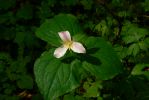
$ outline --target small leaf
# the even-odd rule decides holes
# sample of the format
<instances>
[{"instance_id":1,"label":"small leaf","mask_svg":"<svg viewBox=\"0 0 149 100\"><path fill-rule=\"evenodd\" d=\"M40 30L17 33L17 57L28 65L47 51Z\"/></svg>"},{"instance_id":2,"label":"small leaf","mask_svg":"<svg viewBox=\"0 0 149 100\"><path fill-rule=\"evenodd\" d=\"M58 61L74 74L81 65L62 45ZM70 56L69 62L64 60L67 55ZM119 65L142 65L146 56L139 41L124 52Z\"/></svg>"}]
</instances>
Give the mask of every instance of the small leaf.
<instances>
[{"instance_id":1,"label":"small leaf","mask_svg":"<svg viewBox=\"0 0 149 100\"><path fill-rule=\"evenodd\" d=\"M142 41L138 43L140 48L141 49L145 51L147 51L149 46L148 45L146 42Z\"/></svg>"},{"instance_id":2,"label":"small leaf","mask_svg":"<svg viewBox=\"0 0 149 100\"><path fill-rule=\"evenodd\" d=\"M149 64L137 64L133 69L131 73L133 75L145 75L149 80L149 71L147 70L145 70L145 68L149 68Z\"/></svg>"},{"instance_id":3,"label":"small leaf","mask_svg":"<svg viewBox=\"0 0 149 100\"><path fill-rule=\"evenodd\" d=\"M20 78L17 82L18 87L21 89L32 89L33 87L33 81L32 77L31 77L27 75L23 75L22 74L21 79Z\"/></svg>"},{"instance_id":4,"label":"small leaf","mask_svg":"<svg viewBox=\"0 0 149 100\"><path fill-rule=\"evenodd\" d=\"M124 42L127 44L135 42L137 42L136 38L133 37L135 36L131 36L130 35L123 37Z\"/></svg>"},{"instance_id":5,"label":"small leaf","mask_svg":"<svg viewBox=\"0 0 149 100\"><path fill-rule=\"evenodd\" d=\"M127 54L129 55L133 54L133 56L135 56L139 53L140 49L138 44L136 43L135 43L131 45L130 46L128 49Z\"/></svg>"},{"instance_id":6,"label":"small leaf","mask_svg":"<svg viewBox=\"0 0 149 100\"><path fill-rule=\"evenodd\" d=\"M95 30L97 30L100 34L101 32L102 36L106 36L109 32L109 28L105 20L102 20L100 23L95 26Z\"/></svg>"},{"instance_id":7,"label":"small leaf","mask_svg":"<svg viewBox=\"0 0 149 100\"><path fill-rule=\"evenodd\" d=\"M100 94L99 89L101 86L100 82L92 82L94 83L85 82L84 85L85 86L83 86L86 91L84 95L84 97L98 97Z\"/></svg>"}]
</instances>

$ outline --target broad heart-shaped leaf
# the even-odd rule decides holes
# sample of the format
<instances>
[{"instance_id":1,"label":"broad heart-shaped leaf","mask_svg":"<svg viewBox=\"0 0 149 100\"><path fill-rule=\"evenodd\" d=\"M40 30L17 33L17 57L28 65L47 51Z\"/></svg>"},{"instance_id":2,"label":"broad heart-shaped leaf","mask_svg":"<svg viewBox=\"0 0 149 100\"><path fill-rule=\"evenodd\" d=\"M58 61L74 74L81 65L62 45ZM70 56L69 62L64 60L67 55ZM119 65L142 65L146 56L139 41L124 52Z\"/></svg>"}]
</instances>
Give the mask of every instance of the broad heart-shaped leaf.
<instances>
[{"instance_id":1,"label":"broad heart-shaped leaf","mask_svg":"<svg viewBox=\"0 0 149 100\"><path fill-rule=\"evenodd\" d=\"M98 78L102 80L105 80L113 78L113 77L122 71L122 67L121 63L113 49L111 45L107 43L104 39L101 38L89 37L85 42L86 45L88 50L87 51L87 55L89 55L88 58L90 60L83 62L83 66L86 70L90 72Z\"/></svg>"},{"instance_id":2,"label":"broad heart-shaped leaf","mask_svg":"<svg viewBox=\"0 0 149 100\"><path fill-rule=\"evenodd\" d=\"M34 67L34 71L37 84L40 90L43 95L45 100L52 100L59 96L60 96L68 92L73 90L74 89L79 86L81 78L79 75L79 69L81 65L79 60L74 60L68 64L60 59L54 58L53 56L53 52L55 52L51 50L51 52L44 52L41 56L41 57L36 60Z\"/></svg>"},{"instance_id":3,"label":"broad heart-shaped leaf","mask_svg":"<svg viewBox=\"0 0 149 100\"><path fill-rule=\"evenodd\" d=\"M60 41L60 36L59 38L58 32L64 31L68 30L70 33L72 35L80 33L82 33L82 31L76 19L73 15L67 14L60 14L51 19L46 20L40 27L40 28L37 29L36 34L38 37L54 46L59 46L61 42Z\"/></svg>"}]
</instances>

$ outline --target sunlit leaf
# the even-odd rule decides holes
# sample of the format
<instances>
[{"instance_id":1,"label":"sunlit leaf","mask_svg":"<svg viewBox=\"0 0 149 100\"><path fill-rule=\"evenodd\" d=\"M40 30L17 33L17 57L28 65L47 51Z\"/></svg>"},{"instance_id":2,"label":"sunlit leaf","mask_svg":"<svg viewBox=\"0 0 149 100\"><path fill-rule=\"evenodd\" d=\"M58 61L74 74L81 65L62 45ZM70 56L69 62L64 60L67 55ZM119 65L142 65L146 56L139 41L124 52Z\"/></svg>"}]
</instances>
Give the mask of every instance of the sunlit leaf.
<instances>
[{"instance_id":1,"label":"sunlit leaf","mask_svg":"<svg viewBox=\"0 0 149 100\"><path fill-rule=\"evenodd\" d=\"M127 54L129 55L133 54L131 55L135 56L139 53L140 49L138 44L136 43L135 43L131 45L130 46L128 49Z\"/></svg>"},{"instance_id":2,"label":"sunlit leaf","mask_svg":"<svg viewBox=\"0 0 149 100\"><path fill-rule=\"evenodd\" d=\"M95 82L91 83L87 81L87 82L84 83L84 86L83 86L86 92L84 93L84 97L99 97L100 93L99 90L101 87L101 83L99 82Z\"/></svg>"},{"instance_id":3,"label":"sunlit leaf","mask_svg":"<svg viewBox=\"0 0 149 100\"><path fill-rule=\"evenodd\" d=\"M131 73L133 75L145 75L149 80L149 64L137 64L133 69Z\"/></svg>"}]
</instances>

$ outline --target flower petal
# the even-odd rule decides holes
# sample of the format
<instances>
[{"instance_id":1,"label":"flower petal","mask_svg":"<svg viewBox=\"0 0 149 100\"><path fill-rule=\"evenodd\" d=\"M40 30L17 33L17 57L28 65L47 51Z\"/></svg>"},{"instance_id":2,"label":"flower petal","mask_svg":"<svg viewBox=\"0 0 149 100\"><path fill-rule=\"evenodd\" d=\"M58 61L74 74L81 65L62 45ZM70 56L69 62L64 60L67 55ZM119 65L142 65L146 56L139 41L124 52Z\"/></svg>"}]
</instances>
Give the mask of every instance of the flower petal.
<instances>
[{"instance_id":1,"label":"flower petal","mask_svg":"<svg viewBox=\"0 0 149 100\"><path fill-rule=\"evenodd\" d=\"M62 47L56 48L55 52L54 50L54 55L56 58L60 58L60 57L64 56L64 55L66 52L68 48L65 48L63 45Z\"/></svg>"},{"instance_id":2,"label":"flower petal","mask_svg":"<svg viewBox=\"0 0 149 100\"><path fill-rule=\"evenodd\" d=\"M58 32L58 33L60 37L63 41L71 41L71 37L69 31L61 31L63 32Z\"/></svg>"},{"instance_id":3,"label":"flower petal","mask_svg":"<svg viewBox=\"0 0 149 100\"><path fill-rule=\"evenodd\" d=\"M86 53L86 50L81 43L77 42L73 42L71 49L75 52L78 53Z\"/></svg>"}]
</instances>

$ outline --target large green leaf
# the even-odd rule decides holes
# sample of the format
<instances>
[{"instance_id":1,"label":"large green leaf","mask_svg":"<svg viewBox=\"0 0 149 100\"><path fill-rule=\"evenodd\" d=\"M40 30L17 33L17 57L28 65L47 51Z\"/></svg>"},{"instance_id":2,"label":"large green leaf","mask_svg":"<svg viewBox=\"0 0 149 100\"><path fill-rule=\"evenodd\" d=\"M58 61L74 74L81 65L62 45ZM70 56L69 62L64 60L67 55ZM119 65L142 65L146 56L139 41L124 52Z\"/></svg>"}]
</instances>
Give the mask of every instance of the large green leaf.
<instances>
[{"instance_id":1,"label":"large green leaf","mask_svg":"<svg viewBox=\"0 0 149 100\"><path fill-rule=\"evenodd\" d=\"M40 28L37 29L36 34L38 37L47 42L51 44L52 45L58 46L61 42L60 43L60 39L58 35L58 32L63 31L64 31L68 30L71 34L72 35L80 33L82 33L82 32L78 23L76 19L73 15L67 14L60 14L51 19L46 20L40 27Z\"/></svg>"},{"instance_id":2,"label":"large green leaf","mask_svg":"<svg viewBox=\"0 0 149 100\"><path fill-rule=\"evenodd\" d=\"M68 64L67 62L60 59L54 58L51 52L44 52L40 58L36 61L34 67L34 71L36 79L37 84L41 92L44 96L45 100L52 100L57 97L66 93L73 90L74 89L79 86L81 77L79 75L79 69L81 65L79 60L74 60Z\"/></svg>"},{"instance_id":3,"label":"large green leaf","mask_svg":"<svg viewBox=\"0 0 149 100\"><path fill-rule=\"evenodd\" d=\"M112 78L116 75L122 71L122 67L121 63L113 49L111 45L107 43L104 39L100 38L90 37L85 41L85 43L88 48L87 47L88 51L87 49L87 55L90 55L85 58L90 59L88 60L83 63L83 67L88 71L90 72L98 78L104 80L106 80Z\"/></svg>"}]
</instances>

